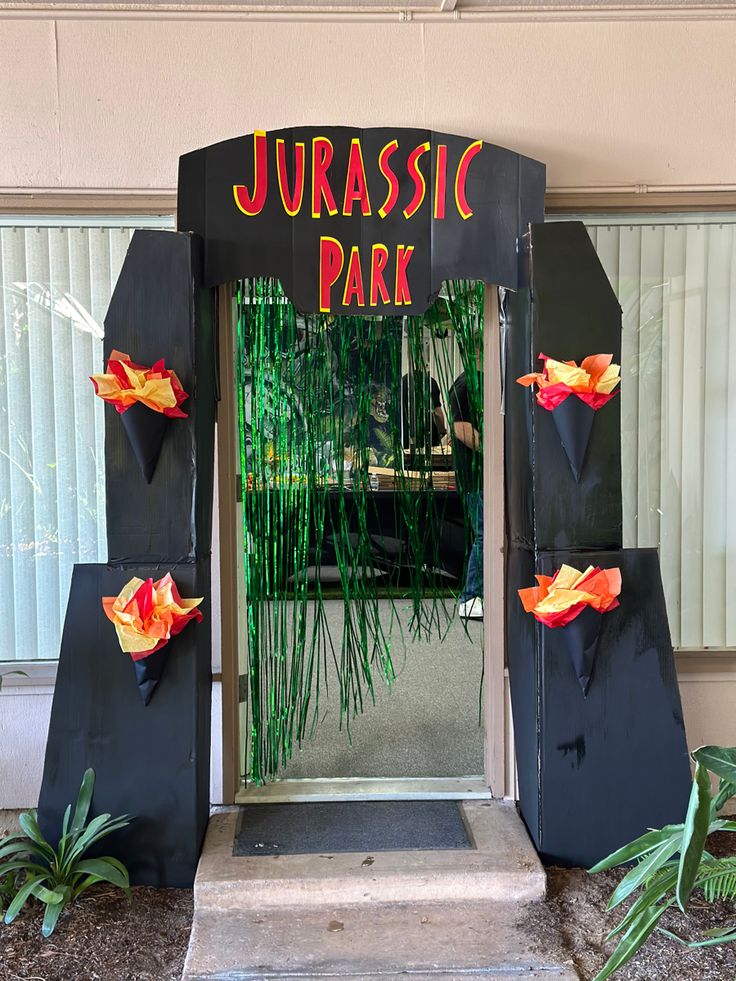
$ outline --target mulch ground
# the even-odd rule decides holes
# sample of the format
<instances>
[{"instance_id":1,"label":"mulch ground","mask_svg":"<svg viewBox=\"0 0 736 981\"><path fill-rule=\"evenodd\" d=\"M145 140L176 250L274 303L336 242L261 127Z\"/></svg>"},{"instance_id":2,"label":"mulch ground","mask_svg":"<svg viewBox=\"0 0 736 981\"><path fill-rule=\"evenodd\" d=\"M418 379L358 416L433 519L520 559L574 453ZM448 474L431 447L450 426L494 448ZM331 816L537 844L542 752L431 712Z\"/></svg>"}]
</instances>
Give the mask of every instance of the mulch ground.
<instances>
[{"instance_id":1,"label":"mulch ground","mask_svg":"<svg viewBox=\"0 0 736 981\"><path fill-rule=\"evenodd\" d=\"M0 925L0 981L179 981L187 949L193 913L193 897L190 889L160 890L140 887L132 889L134 899L130 903L122 892L100 886L91 889L62 915L54 933L46 940L40 934L42 912L29 906L11 925Z\"/></svg>"},{"instance_id":2,"label":"mulch ground","mask_svg":"<svg viewBox=\"0 0 736 981\"><path fill-rule=\"evenodd\" d=\"M548 900L536 908L530 919L539 939L540 949L551 946L560 936L582 981L592 981L615 948L616 942L605 942L606 934L621 920L629 904L625 903L610 912L606 911L608 899L626 870L590 875L585 871L548 868ZM612 976L612 981L736 981L736 944L727 944L693 951L656 931L630 962ZM732 902L709 905L695 895L687 917L671 910L662 918L662 926L682 937L697 940L704 930L736 924L736 904ZM736 835L720 833L709 837L708 849L715 856L736 854Z\"/></svg>"}]
</instances>

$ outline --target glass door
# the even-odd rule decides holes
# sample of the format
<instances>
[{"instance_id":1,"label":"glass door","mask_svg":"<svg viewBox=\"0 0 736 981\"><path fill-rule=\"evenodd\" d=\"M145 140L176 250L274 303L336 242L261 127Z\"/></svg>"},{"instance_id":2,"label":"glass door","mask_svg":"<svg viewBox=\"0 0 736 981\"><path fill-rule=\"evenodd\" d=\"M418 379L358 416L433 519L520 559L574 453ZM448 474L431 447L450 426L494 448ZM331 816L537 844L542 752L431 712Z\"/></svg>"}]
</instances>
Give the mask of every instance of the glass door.
<instances>
[{"instance_id":1,"label":"glass door","mask_svg":"<svg viewBox=\"0 0 736 981\"><path fill-rule=\"evenodd\" d=\"M237 558L240 773L247 786L277 780L369 778L457 778L484 773L484 733L482 724L483 622L482 478L484 290L481 283L448 283L424 318L334 318L300 316L274 281L235 283L233 300L237 479Z\"/></svg>"}]
</instances>

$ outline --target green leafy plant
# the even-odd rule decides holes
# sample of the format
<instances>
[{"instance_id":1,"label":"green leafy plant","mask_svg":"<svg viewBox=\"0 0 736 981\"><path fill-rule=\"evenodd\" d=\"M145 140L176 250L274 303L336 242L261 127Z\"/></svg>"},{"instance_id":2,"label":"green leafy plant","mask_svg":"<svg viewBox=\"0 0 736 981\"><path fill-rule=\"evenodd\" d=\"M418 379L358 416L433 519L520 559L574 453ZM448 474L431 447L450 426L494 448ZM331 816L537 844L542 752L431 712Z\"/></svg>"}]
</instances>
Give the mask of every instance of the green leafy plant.
<instances>
[{"instance_id":1,"label":"green leafy plant","mask_svg":"<svg viewBox=\"0 0 736 981\"><path fill-rule=\"evenodd\" d=\"M700 940L685 940L658 924L666 911L675 906L686 914L693 892L699 889L707 902L736 898L736 858L715 858L704 849L708 836L716 832L736 832L736 822L717 817L723 806L736 795L736 748L703 746L692 754L695 765L692 790L684 823L652 830L618 850L590 869L593 874L636 861L615 889L607 905L611 910L638 893L623 919L609 934L607 940L621 936L619 944L594 981L603 981L631 959L655 930L689 947L695 948L736 941L736 923L728 927L705 932ZM718 777L718 789L713 797L710 772Z\"/></svg>"},{"instance_id":2,"label":"green leafy plant","mask_svg":"<svg viewBox=\"0 0 736 981\"><path fill-rule=\"evenodd\" d=\"M13 871L4 874L0 873L0 914L7 907L15 894L17 890L19 877L18 873ZM0 839L0 847L2 844L2 839Z\"/></svg>"},{"instance_id":3,"label":"green leafy plant","mask_svg":"<svg viewBox=\"0 0 736 981\"><path fill-rule=\"evenodd\" d=\"M51 935L64 908L93 884L106 882L122 889L130 896L129 877L125 866L114 857L85 858L85 854L97 841L129 824L127 814L113 819L110 814L100 814L87 823L96 774L89 768L84 775L72 818L70 803L65 812L59 844L55 850L46 840L39 829L36 810L21 813L18 821L24 834L13 834L0 840L0 882L11 882L12 895L5 914L5 924L11 923L31 897L46 905L41 933L46 937Z\"/></svg>"}]
</instances>

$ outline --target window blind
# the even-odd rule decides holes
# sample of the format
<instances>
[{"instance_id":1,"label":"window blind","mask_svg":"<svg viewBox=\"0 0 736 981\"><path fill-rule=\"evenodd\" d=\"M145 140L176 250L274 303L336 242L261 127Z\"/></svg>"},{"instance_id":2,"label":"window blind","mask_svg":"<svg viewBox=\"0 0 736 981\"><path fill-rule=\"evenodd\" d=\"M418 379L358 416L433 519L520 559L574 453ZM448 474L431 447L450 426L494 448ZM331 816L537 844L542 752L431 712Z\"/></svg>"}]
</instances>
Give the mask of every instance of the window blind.
<instances>
[{"instance_id":1,"label":"window blind","mask_svg":"<svg viewBox=\"0 0 736 981\"><path fill-rule=\"evenodd\" d=\"M0 539L0 661L57 658L73 563L106 561L104 462L104 405L94 394L88 376L102 368L103 319L134 228L142 225L171 225L171 219L17 219L0 220Z\"/></svg>"},{"instance_id":2,"label":"window blind","mask_svg":"<svg viewBox=\"0 0 736 981\"><path fill-rule=\"evenodd\" d=\"M624 546L658 546L673 642L679 648L719 648L736 646L736 604L731 600L736 583L736 215L661 215L584 218L596 250L623 308L622 385L621 389L624 532Z\"/></svg>"}]
</instances>

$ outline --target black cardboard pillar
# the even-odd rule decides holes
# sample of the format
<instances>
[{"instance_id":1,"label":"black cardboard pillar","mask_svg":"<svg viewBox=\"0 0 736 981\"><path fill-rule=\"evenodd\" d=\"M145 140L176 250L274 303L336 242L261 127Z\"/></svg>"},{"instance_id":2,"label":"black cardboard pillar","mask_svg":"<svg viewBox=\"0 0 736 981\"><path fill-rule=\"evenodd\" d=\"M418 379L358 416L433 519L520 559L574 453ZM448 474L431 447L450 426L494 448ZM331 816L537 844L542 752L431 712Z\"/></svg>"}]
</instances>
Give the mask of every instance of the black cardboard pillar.
<instances>
[{"instance_id":1,"label":"black cardboard pillar","mask_svg":"<svg viewBox=\"0 0 736 981\"><path fill-rule=\"evenodd\" d=\"M77 565L74 569L65 621L49 731L39 812L42 829L50 841L57 842L66 805L75 800L84 769L93 767L96 777L91 816L102 813L131 814L131 825L101 842L96 854L112 854L126 864L134 884L179 887L192 885L208 818L209 788L210 648L211 611L209 561L167 566L184 597L204 596L202 622L191 622L168 645L167 669L148 706L142 702L131 657L120 650L114 627L102 609L100 597L116 595L132 576L160 578L161 566L140 564L136 566Z\"/></svg>"},{"instance_id":2,"label":"black cardboard pillar","mask_svg":"<svg viewBox=\"0 0 736 981\"><path fill-rule=\"evenodd\" d=\"M509 661L522 815L538 850L548 863L588 867L649 828L684 820L689 791L690 774L683 719L656 549L627 549L618 551L538 553L536 561L527 550L514 550L509 566ZM523 611L515 590L531 583L534 570L548 575L563 562L580 568L588 564L621 567L624 585L619 608L601 616L601 631L588 695L584 697L570 659L562 630L545 627Z\"/></svg>"},{"instance_id":3,"label":"black cardboard pillar","mask_svg":"<svg viewBox=\"0 0 736 981\"><path fill-rule=\"evenodd\" d=\"M621 312L582 222L531 226L531 287L505 296L505 317L506 629L521 812L536 846L545 859L556 864L589 866L650 827L684 820L690 785L687 745L657 555L653 549L622 549L620 394L596 413L580 481L575 481L551 414L537 405L533 391L516 384L516 378L539 368L537 354L579 362L589 354L610 353L621 363ZM619 608L603 615L593 674L586 698L573 668L563 631L546 628L523 610L517 590L534 585L534 574L550 574L565 562L582 570L590 564L621 568L623 583Z\"/></svg>"},{"instance_id":4,"label":"black cardboard pillar","mask_svg":"<svg viewBox=\"0 0 736 981\"><path fill-rule=\"evenodd\" d=\"M590 354L610 353L617 364L621 357L621 310L582 222L558 222L530 226L531 260L528 274L534 285L505 295L504 312L507 328L505 350L505 455L507 532L510 545L539 549L568 548L621 548L622 538L620 394L596 412L580 481L575 480L552 414L535 403L535 390L518 385L515 379L543 368L539 353L561 360L581 360Z\"/></svg>"},{"instance_id":5,"label":"black cardboard pillar","mask_svg":"<svg viewBox=\"0 0 736 981\"><path fill-rule=\"evenodd\" d=\"M105 358L115 349L129 355L134 362L150 365L161 358L176 372L190 397L183 405L188 418L170 420L152 482L146 484L117 412L105 406L108 565L79 565L74 570L64 626L39 805L39 821L49 840L58 841L65 806L75 800L85 768L92 767L97 775L91 813L131 814L132 825L101 842L102 852L116 856L128 866L134 885L191 886L208 819L209 795L211 652L210 560L215 412L215 308L213 292L201 286L202 249L193 235L163 231L135 231L105 319ZM115 596L132 577L159 579L170 571L183 598L204 596L202 623L191 622L169 642L166 669L148 706L141 699L131 658L119 648L114 626L103 613L102 596Z\"/></svg>"},{"instance_id":6,"label":"black cardboard pillar","mask_svg":"<svg viewBox=\"0 0 736 981\"><path fill-rule=\"evenodd\" d=\"M104 364L113 350L123 351L137 363L149 365L163 357L166 367L175 371L189 397L181 406L188 418L171 418L151 485L142 478L118 413L110 406L106 406L105 452L108 556L110 563L142 560L189 561L210 552L214 440L214 391L215 325L213 293L201 285L202 244L193 236L177 232L140 230L135 232L105 318Z\"/></svg>"}]
</instances>

